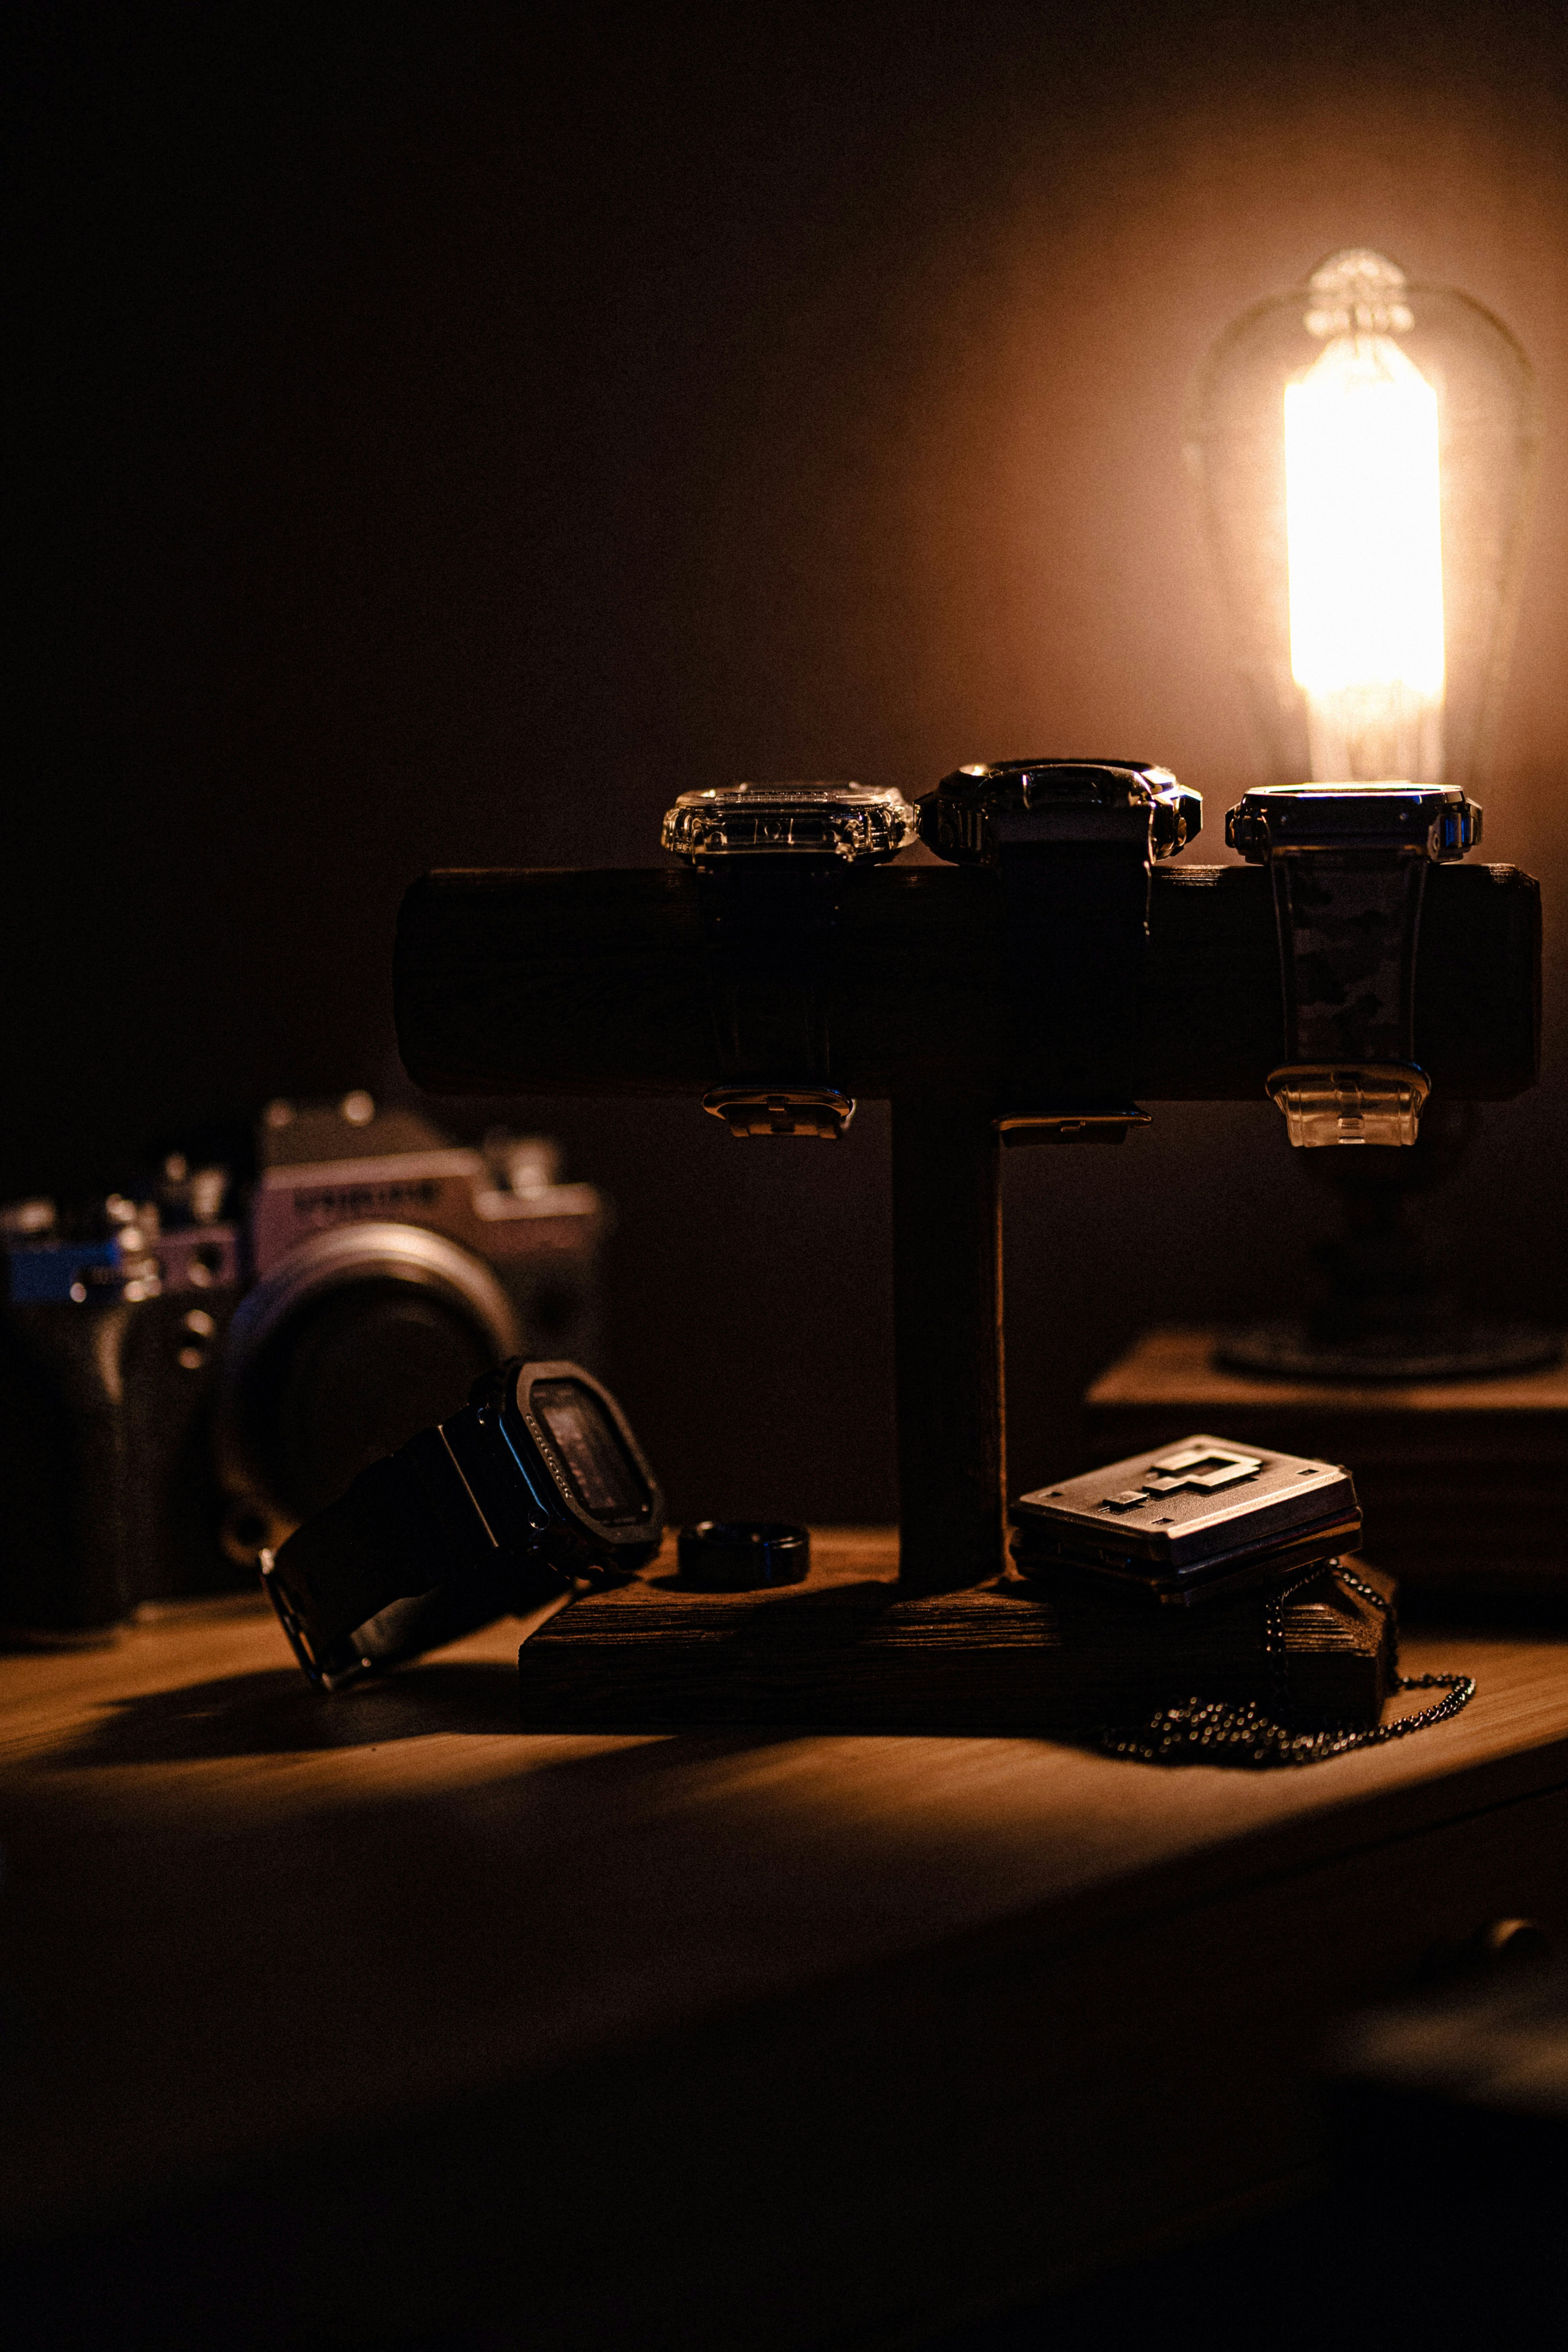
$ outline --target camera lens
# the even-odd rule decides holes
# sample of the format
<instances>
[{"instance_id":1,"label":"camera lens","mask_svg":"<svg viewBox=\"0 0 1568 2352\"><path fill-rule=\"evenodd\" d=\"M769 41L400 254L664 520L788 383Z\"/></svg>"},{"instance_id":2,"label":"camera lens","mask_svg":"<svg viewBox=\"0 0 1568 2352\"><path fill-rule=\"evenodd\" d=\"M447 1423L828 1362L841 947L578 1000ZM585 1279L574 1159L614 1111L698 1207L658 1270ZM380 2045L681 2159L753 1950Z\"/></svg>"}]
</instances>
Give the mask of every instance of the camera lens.
<instances>
[{"instance_id":1,"label":"camera lens","mask_svg":"<svg viewBox=\"0 0 1568 2352\"><path fill-rule=\"evenodd\" d=\"M360 1470L463 1405L473 1382L492 1360L489 1340L474 1320L447 1300L402 1281L356 1282L305 1307L276 1333L257 1364L249 1387L253 1434L269 1487L290 1514L303 1519L339 1496Z\"/></svg>"},{"instance_id":2,"label":"camera lens","mask_svg":"<svg viewBox=\"0 0 1568 2352\"><path fill-rule=\"evenodd\" d=\"M217 1446L220 1474L232 1501L231 1528L260 1528L259 1544L276 1545L303 1520L338 1498L362 1469L464 1406L475 1379L517 1349L516 1316L488 1265L453 1242L425 1228L371 1223L331 1229L301 1245L250 1292L231 1325L218 1404Z\"/></svg>"}]
</instances>

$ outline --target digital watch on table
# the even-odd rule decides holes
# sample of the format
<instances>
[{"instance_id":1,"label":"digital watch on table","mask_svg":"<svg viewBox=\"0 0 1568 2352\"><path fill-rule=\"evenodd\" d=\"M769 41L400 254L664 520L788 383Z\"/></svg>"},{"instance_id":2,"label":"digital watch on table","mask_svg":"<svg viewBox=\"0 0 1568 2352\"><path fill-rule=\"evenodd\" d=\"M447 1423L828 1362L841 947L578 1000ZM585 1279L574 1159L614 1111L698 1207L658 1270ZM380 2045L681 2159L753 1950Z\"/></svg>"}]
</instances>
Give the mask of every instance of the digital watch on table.
<instances>
[{"instance_id":1,"label":"digital watch on table","mask_svg":"<svg viewBox=\"0 0 1568 2352\"><path fill-rule=\"evenodd\" d=\"M574 1363L512 1360L478 1381L467 1407L360 1474L343 1496L262 1557L263 1581L301 1667L312 1683L331 1690L458 1637L510 1612L525 1612L585 1579L630 1574L655 1555L664 1531L663 1493L617 1402L603 1385Z\"/></svg>"},{"instance_id":2,"label":"digital watch on table","mask_svg":"<svg viewBox=\"0 0 1568 2352\"><path fill-rule=\"evenodd\" d=\"M716 1080L703 1103L736 1136L804 1136L833 1140L844 1135L854 1115L855 1100L836 1083L832 1010L839 982L839 925L843 895L852 875L892 858L918 839L916 812L896 791L851 783L745 783L682 794L663 818L661 845L693 865L704 928Z\"/></svg>"},{"instance_id":3,"label":"digital watch on table","mask_svg":"<svg viewBox=\"0 0 1568 2352\"><path fill-rule=\"evenodd\" d=\"M1011 1026L1009 1093L997 1124L1016 1139L1122 1141L1130 1126L1148 1121L1132 1098L1147 941L1150 882L1153 859L1179 852L1201 830L1202 800L1163 767L1143 761L1043 758L963 767L918 803L921 840L944 860L994 866L1000 885Z\"/></svg>"},{"instance_id":4,"label":"digital watch on table","mask_svg":"<svg viewBox=\"0 0 1568 2352\"><path fill-rule=\"evenodd\" d=\"M1226 841L1250 862L1268 866L1272 882L1285 1013L1284 1061L1267 1078L1268 1090L1285 1117L1290 1141L1297 1146L1414 1144L1431 1082L1415 1055L1415 981L1426 877L1431 864L1455 862L1482 837L1482 811L1458 787L1393 782L1300 784L1250 792L1226 815Z\"/></svg>"}]
</instances>

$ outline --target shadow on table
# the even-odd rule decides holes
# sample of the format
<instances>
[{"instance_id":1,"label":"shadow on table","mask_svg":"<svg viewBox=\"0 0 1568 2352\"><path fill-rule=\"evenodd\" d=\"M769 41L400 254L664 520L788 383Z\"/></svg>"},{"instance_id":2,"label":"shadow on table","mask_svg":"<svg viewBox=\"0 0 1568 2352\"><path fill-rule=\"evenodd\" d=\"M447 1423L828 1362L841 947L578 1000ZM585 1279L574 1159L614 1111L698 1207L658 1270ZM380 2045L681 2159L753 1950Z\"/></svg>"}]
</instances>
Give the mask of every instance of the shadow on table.
<instances>
[{"instance_id":1,"label":"shadow on table","mask_svg":"<svg viewBox=\"0 0 1568 2352\"><path fill-rule=\"evenodd\" d=\"M517 1669L509 1660L435 1662L334 1696L314 1691L292 1665L255 1670L116 1700L53 1759L79 1765L150 1763L363 1747L442 1733L491 1735L519 1729Z\"/></svg>"},{"instance_id":2,"label":"shadow on table","mask_svg":"<svg viewBox=\"0 0 1568 2352\"><path fill-rule=\"evenodd\" d=\"M520 1718L517 1667L511 1660L436 1660L405 1667L396 1674L330 1696L310 1689L293 1667L270 1667L115 1700L68 1744L49 1752L50 1769L163 1763L360 1748L438 1735L526 1737ZM748 1750L800 1737L791 1729L745 1727L660 1737L618 1734L613 1750L583 1752L583 1734L526 1734L531 1745L560 1737L562 1759L578 1771L599 1764L616 1781L690 1763L695 1749L710 1757Z\"/></svg>"}]
</instances>

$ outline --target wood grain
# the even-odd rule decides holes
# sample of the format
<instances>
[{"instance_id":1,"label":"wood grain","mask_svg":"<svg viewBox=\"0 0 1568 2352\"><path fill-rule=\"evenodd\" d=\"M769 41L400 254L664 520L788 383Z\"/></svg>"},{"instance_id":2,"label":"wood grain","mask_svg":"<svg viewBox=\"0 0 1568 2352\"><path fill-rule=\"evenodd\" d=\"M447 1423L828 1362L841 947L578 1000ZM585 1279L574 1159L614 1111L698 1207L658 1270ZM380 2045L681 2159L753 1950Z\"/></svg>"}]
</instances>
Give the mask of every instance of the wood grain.
<instances>
[{"instance_id":1,"label":"wood grain","mask_svg":"<svg viewBox=\"0 0 1568 2352\"><path fill-rule=\"evenodd\" d=\"M902 1580L908 1594L930 1594L980 1583L1005 1566L1005 1428L1004 1390L1001 1145L984 1099L936 1095L894 1101L891 1148L895 1391Z\"/></svg>"},{"instance_id":2,"label":"wood grain","mask_svg":"<svg viewBox=\"0 0 1568 2352\"><path fill-rule=\"evenodd\" d=\"M660 1729L760 1724L847 1731L1084 1733L1141 1720L1159 1706L1188 1696L1277 1704L1276 1666L1264 1649L1261 1594L1254 1592L1183 1611L1097 1591L1087 1580L1045 1589L1009 1575L979 1589L910 1599L905 1578L867 1576L858 1567L816 1567L807 1582L774 1591L723 1594L688 1591L668 1570L578 1602L543 1625L520 1649L521 1720L528 1730ZM1284 1614L1285 1675L1294 1712L1307 1721L1375 1722L1392 1686L1393 1624L1372 1605L1325 1579L1300 1594Z\"/></svg>"},{"instance_id":3,"label":"wood grain","mask_svg":"<svg viewBox=\"0 0 1568 2352\"><path fill-rule=\"evenodd\" d=\"M82 2342L340 2343L505 2317L536 2347L732 2346L738 2310L763 2352L876 2333L895 2343L1290 2190L1315 2159L1309 2068L1322 2019L1407 1979L1428 1945L1509 1910L1567 1927L1568 1643L1452 1633L1410 1644L1409 1664L1473 1670L1480 1694L1465 1716L1406 1743L1300 1773L1159 1771L1039 1738L790 1736L768 1729L660 1738L521 1735L514 1624L501 1624L384 1683L325 1700L307 1690L260 1606L221 1602L167 1613L103 1653L0 1659L0 1802L9 1871L0 1920L8 2099L0 2114L0 2192L13 2281L31 2263L85 2320ZM895 1539L884 1532L816 1535L822 1564L848 1576L890 1572ZM1168 2160L1172 2114L1183 2116L1182 2163Z\"/></svg>"},{"instance_id":4,"label":"wood grain","mask_svg":"<svg viewBox=\"0 0 1568 2352\"><path fill-rule=\"evenodd\" d=\"M816 929L803 927L794 985L803 1005L822 992L834 1083L849 1093L892 1096L895 1360L903 1579L913 1595L973 1585L995 1573L1002 1561L1005 1473L999 1163L991 1119L1004 1103L1028 1098L1028 1073L1066 1013L1048 995L1016 1003L1009 991L997 877L984 868L898 865L849 870L837 881L834 956L825 974ZM673 867L651 871L435 873L408 891L400 914L394 984L400 1048L408 1074L433 1093L701 1094L719 1074L709 950L696 875ZM1138 1091L1152 1097L1257 1098L1285 1048L1272 892L1262 869L1175 866L1153 874ZM1437 866L1429 877L1415 1006L1416 1050L1438 1087L1458 1096L1510 1096L1533 1082L1539 1061L1541 940L1538 886L1514 868ZM755 982L774 1007L791 992L788 934L765 925L755 941ZM742 985L748 942L743 930L725 943L726 992ZM1107 1075L1110 1094L1126 1085L1122 1069Z\"/></svg>"}]
</instances>

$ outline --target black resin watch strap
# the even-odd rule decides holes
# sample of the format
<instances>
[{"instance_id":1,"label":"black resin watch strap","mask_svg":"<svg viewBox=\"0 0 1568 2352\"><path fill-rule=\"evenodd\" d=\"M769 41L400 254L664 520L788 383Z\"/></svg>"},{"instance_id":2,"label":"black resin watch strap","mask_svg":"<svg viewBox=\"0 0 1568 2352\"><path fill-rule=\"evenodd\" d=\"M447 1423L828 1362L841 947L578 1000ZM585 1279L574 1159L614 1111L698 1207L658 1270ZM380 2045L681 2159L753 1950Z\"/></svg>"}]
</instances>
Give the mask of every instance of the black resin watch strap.
<instances>
[{"instance_id":1,"label":"black resin watch strap","mask_svg":"<svg viewBox=\"0 0 1568 2352\"><path fill-rule=\"evenodd\" d=\"M717 1080L732 1085L824 1087L833 1085L831 1004L837 967L839 900L845 869L836 862L783 858L715 859L697 866L699 903L706 932L708 987Z\"/></svg>"},{"instance_id":2,"label":"black resin watch strap","mask_svg":"<svg viewBox=\"0 0 1568 2352\"><path fill-rule=\"evenodd\" d=\"M433 1427L359 1475L340 1499L314 1515L278 1549L275 1577L314 1640L330 1645L397 1602L494 1564L499 1547L439 1429Z\"/></svg>"},{"instance_id":3,"label":"black resin watch strap","mask_svg":"<svg viewBox=\"0 0 1568 2352\"><path fill-rule=\"evenodd\" d=\"M352 1648L369 1671L384 1671L479 1630L504 1615L520 1613L557 1587L541 1574L521 1569L515 1559L497 1554L488 1563L418 1594L395 1601L352 1632Z\"/></svg>"},{"instance_id":4,"label":"black resin watch strap","mask_svg":"<svg viewBox=\"0 0 1568 2352\"><path fill-rule=\"evenodd\" d=\"M1009 1013L1007 1118L1116 1120L1136 1116L1133 1095L1146 945L1151 865L1147 812L1132 809L1073 811L1098 837L1078 840L1062 835L1048 841L1003 841L995 856L1004 923Z\"/></svg>"},{"instance_id":5,"label":"black resin watch strap","mask_svg":"<svg viewBox=\"0 0 1568 2352\"><path fill-rule=\"evenodd\" d=\"M263 1554L263 1581L302 1666L312 1680L332 1689L365 1672L384 1668L461 1636L548 1595L559 1584L538 1541L526 1496L498 1493L495 1474L477 1477L475 1410L470 1407L443 1426L427 1429L358 1475L342 1496L307 1521L273 1554Z\"/></svg>"},{"instance_id":6,"label":"black resin watch strap","mask_svg":"<svg viewBox=\"0 0 1568 2352\"><path fill-rule=\"evenodd\" d=\"M1313 848L1276 850L1269 861L1279 942L1286 1036L1288 1064L1387 1065L1414 1062L1414 985L1427 858L1422 850Z\"/></svg>"}]
</instances>

